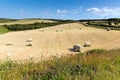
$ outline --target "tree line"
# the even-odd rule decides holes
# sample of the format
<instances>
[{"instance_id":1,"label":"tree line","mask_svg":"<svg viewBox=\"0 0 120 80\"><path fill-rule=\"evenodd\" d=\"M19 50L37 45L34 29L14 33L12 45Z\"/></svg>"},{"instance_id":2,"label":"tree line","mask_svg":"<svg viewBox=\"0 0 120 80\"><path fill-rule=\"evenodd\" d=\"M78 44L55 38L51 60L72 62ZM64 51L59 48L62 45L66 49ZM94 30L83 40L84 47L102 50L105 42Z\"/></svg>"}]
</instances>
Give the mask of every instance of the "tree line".
<instances>
[{"instance_id":1,"label":"tree line","mask_svg":"<svg viewBox=\"0 0 120 80\"><path fill-rule=\"evenodd\" d=\"M104 19L105 20L102 19L97 21L102 21L107 24L104 24L101 22L101 23L96 23L97 20L84 20L87 21L87 24L91 25L106 26L106 27L120 27L119 23L120 24L120 18L110 18L110 19ZM82 21L85 22L82 20ZM96 24L95 23L96 23Z\"/></svg>"},{"instance_id":2,"label":"tree line","mask_svg":"<svg viewBox=\"0 0 120 80\"><path fill-rule=\"evenodd\" d=\"M5 27L9 30L15 31L28 30L41 28L53 26L61 24L70 23L73 21L58 21L56 22L51 23L47 23L41 22L42 23L37 22L32 24L18 24L8 25L4 25L4 27Z\"/></svg>"},{"instance_id":3,"label":"tree line","mask_svg":"<svg viewBox=\"0 0 120 80\"><path fill-rule=\"evenodd\" d=\"M109 26L113 26L113 23L116 27L119 26L120 20L119 18L110 18L112 19L108 19L108 24Z\"/></svg>"}]
</instances>

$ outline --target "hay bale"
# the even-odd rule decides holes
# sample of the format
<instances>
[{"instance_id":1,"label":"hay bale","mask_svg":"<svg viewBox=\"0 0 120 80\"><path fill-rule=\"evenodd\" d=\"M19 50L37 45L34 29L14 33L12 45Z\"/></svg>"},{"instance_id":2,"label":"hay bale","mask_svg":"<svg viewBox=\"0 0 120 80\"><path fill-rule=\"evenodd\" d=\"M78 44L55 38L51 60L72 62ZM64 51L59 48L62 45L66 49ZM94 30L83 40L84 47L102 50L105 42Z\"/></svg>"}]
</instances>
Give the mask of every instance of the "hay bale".
<instances>
[{"instance_id":1,"label":"hay bale","mask_svg":"<svg viewBox=\"0 0 120 80\"><path fill-rule=\"evenodd\" d=\"M28 46L32 46L32 42L30 42L26 45Z\"/></svg>"},{"instance_id":2,"label":"hay bale","mask_svg":"<svg viewBox=\"0 0 120 80\"><path fill-rule=\"evenodd\" d=\"M84 47L90 47L91 46L91 42L87 41L84 43Z\"/></svg>"},{"instance_id":3,"label":"hay bale","mask_svg":"<svg viewBox=\"0 0 120 80\"><path fill-rule=\"evenodd\" d=\"M33 54L29 55L30 60L33 60L33 55L31 55Z\"/></svg>"},{"instance_id":4,"label":"hay bale","mask_svg":"<svg viewBox=\"0 0 120 80\"><path fill-rule=\"evenodd\" d=\"M30 39L26 40L26 42L32 42L32 38L28 38Z\"/></svg>"},{"instance_id":5,"label":"hay bale","mask_svg":"<svg viewBox=\"0 0 120 80\"><path fill-rule=\"evenodd\" d=\"M74 45L73 47L73 51L78 52L82 52L83 46L79 45Z\"/></svg>"},{"instance_id":6,"label":"hay bale","mask_svg":"<svg viewBox=\"0 0 120 80\"><path fill-rule=\"evenodd\" d=\"M13 42L9 42L5 45L9 45L7 46L12 45L13 45Z\"/></svg>"},{"instance_id":7,"label":"hay bale","mask_svg":"<svg viewBox=\"0 0 120 80\"><path fill-rule=\"evenodd\" d=\"M81 30L83 28L78 28Z\"/></svg>"},{"instance_id":8,"label":"hay bale","mask_svg":"<svg viewBox=\"0 0 120 80\"><path fill-rule=\"evenodd\" d=\"M6 59L7 61L11 60L11 54L9 53L6 54Z\"/></svg>"},{"instance_id":9,"label":"hay bale","mask_svg":"<svg viewBox=\"0 0 120 80\"><path fill-rule=\"evenodd\" d=\"M112 29L110 28L106 28L107 31L110 31Z\"/></svg>"}]
</instances>

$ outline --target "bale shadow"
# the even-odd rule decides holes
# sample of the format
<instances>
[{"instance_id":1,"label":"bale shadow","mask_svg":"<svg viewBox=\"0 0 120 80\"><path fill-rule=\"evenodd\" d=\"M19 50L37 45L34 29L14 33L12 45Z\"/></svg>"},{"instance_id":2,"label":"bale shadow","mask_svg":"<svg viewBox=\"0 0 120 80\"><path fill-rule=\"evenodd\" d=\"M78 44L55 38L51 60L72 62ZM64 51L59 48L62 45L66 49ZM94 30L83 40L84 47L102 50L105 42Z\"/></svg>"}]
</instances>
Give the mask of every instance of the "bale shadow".
<instances>
[{"instance_id":1,"label":"bale shadow","mask_svg":"<svg viewBox=\"0 0 120 80\"><path fill-rule=\"evenodd\" d=\"M66 50L69 50L71 52L75 52L73 48L69 48Z\"/></svg>"},{"instance_id":2,"label":"bale shadow","mask_svg":"<svg viewBox=\"0 0 120 80\"><path fill-rule=\"evenodd\" d=\"M27 44L28 45L25 45L29 47L33 45L31 44Z\"/></svg>"}]
</instances>

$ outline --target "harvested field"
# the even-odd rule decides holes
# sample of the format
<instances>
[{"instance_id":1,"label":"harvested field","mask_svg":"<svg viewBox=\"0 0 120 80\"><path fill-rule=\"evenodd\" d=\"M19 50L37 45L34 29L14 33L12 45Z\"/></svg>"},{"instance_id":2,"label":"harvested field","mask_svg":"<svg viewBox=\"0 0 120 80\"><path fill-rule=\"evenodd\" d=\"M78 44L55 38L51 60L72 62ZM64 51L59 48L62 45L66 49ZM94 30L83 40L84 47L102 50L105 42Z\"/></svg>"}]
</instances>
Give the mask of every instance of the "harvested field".
<instances>
[{"instance_id":1,"label":"harvested field","mask_svg":"<svg viewBox=\"0 0 120 80\"><path fill-rule=\"evenodd\" d=\"M14 60L22 60L29 59L29 56L32 55L37 59L48 58L51 56L55 56L55 55L59 56L63 54L69 54L74 53L76 52L71 52L69 49L73 47L74 44L78 44L83 45L85 41L90 41L92 45L90 46L92 47L85 47L84 49L85 51L90 49L103 48L107 49L120 48L120 31L109 31L109 32L103 29L94 28L88 27L86 27L78 23L72 23L70 24L65 24L52 27L50 27L39 29L26 31L12 32L6 34L0 35L0 59L5 59L5 55L8 53L12 54L11 55L11 59ZM26 40L30 39L28 38L32 38L32 46L26 46L27 44ZM11 45L5 45L10 42L12 42L15 44ZM55 31L58 30L57 32Z\"/></svg>"},{"instance_id":2,"label":"harvested field","mask_svg":"<svg viewBox=\"0 0 120 80\"><path fill-rule=\"evenodd\" d=\"M40 22L49 23L55 22L56 21L48 20L41 20L37 19L39 20L35 19L31 20L32 19L28 20L30 19L27 20L27 19L23 20L13 21L10 22L0 23L0 25L6 25L19 24L32 24L36 22L42 23Z\"/></svg>"}]
</instances>

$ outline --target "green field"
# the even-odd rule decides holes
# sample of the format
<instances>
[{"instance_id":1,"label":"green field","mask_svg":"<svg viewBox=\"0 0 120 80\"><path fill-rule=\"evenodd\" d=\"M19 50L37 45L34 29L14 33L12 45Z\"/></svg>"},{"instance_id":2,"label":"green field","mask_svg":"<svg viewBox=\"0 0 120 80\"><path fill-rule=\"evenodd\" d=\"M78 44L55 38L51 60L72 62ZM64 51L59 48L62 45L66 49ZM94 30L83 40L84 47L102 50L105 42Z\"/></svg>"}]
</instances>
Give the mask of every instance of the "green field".
<instances>
[{"instance_id":1,"label":"green field","mask_svg":"<svg viewBox=\"0 0 120 80\"><path fill-rule=\"evenodd\" d=\"M9 30L3 26L0 26L0 34L3 34L9 32L11 30Z\"/></svg>"},{"instance_id":2,"label":"green field","mask_svg":"<svg viewBox=\"0 0 120 80\"><path fill-rule=\"evenodd\" d=\"M20 24L32 24L36 22L42 23L40 22L49 23L55 22L55 21L43 19L42 19L37 18L39 19L35 18L21 19L12 19L0 18L0 25L7 25Z\"/></svg>"},{"instance_id":3,"label":"green field","mask_svg":"<svg viewBox=\"0 0 120 80\"><path fill-rule=\"evenodd\" d=\"M120 49L107 50L103 49L93 49L95 50L90 50L86 52L82 53L66 55L67 56L63 56L60 58L58 58L57 55L52 57L48 60L40 61L33 62L34 57L29 59L28 61L13 61L9 58L11 57L6 57L5 61L0 61L0 80L119 80L120 76ZM24 24L18 24L6 25L0 26L0 34L6 33L12 31L26 30L27 27L27 30L40 28L52 26L69 23L73 22L75 21L59 21L56 23L57 22L49 23L40 23ZM110 26L104 21L95 21L90 24L87 24L87 26L89 26L99 28L103 28L103 29ZM111 26L109 27L112 28L119 29L119 27ZM85 25L86 25L86 22L81 22ZM103 25L100 25L101 24ZM106 25L108 26L105 26Z\"/></svg>"},{"instance_id":4,"label":"green field","mask_svg":"<svg viewBox=\"0 0 120 80\"><path fill-rule=\"evenodd\" d=\"M80 22L86 26L88 27L92 27L104 29L109 28L112 30L120 30L120 19L118 18L110 18L112 19L107 19L93 20L81 20Z\"/></svg>"},{"instance_id":5,"label":"green field","mask_svg":"<svg viewBox=\"0 0 120 80\"><path fill-rule=\"evenodd\" d=\"M4 19L2 20L0 20L0 34L1 34L11 31L15 31L28 30L42 28L47 27L54 26L62 24L71 23L75 22L77 21L65 20L49 20L35 19L29 19L15 20L17 21Z\"/></svg>"}]
</instances>

